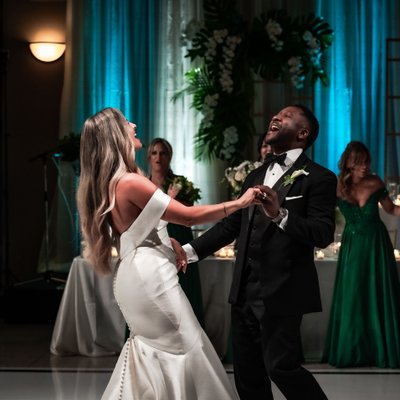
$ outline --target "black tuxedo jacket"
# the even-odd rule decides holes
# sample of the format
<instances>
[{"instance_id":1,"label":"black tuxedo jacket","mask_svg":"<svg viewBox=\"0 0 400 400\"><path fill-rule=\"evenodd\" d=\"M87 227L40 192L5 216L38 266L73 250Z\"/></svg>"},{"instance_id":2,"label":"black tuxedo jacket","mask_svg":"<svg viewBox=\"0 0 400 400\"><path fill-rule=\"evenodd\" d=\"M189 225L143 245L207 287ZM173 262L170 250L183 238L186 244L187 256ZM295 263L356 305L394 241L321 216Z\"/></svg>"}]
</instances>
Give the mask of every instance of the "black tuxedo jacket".
<instances>
[{"instance_id":1,"label":"black tuxedo jacket","mask_svg":"<svg viewBox=\"0 0 400 400\"><path fill-rule=\"evenodd\" d=\"M243 282L244 269L250 266L257 269L262 297L267 311L272 315L297 315L321 310L321 304L318 278L314 262L314 247L325 248L333 241L335 227L336 177L334 173L311 161L303 152L293 165L274 186L284 207L289 211L287 223L284 231L269 219L259 205L237 211L224 219L191 243L200 259L204 258L237 238L237 254L229 301L233 304L237 301L240 289ZM249 174L244 183L242 191L257 184L262 184L268 165L263 165ZM291 185L283 186L284 177L303 167L310 174L298 176Z\"/></svg>"}]
</instances>

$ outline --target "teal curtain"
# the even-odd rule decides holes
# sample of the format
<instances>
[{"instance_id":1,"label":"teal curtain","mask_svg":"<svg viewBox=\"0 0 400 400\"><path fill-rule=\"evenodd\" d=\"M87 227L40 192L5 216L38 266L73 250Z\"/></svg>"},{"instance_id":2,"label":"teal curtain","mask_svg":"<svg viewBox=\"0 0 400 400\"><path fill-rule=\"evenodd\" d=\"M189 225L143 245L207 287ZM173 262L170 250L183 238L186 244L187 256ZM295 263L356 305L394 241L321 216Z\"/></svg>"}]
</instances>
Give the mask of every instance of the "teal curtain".
<instances>
[{"instance_id":1,"label":"teal curtain","mask_svg":"<svg viewBox=\"0 0 400 400\"><path fill-rule=\"evenodd\" d=\"M79 133L85 119L101 109L109 106L119 108L129 119L137 124L139 134L144 142L148 141L149 134L154 128L155 67L157 63L158 29L160 25L159 0L116 0L112 1L102 0L69 0L67 6L67 39L65 84L62 102L61 136L73 132ZM144 154L138 153L138 164L143 163Z\"/></svg>"},{"instance_id":2,"label":"teal curtain","mask_svg":"<svg viewBox=\"0 0 400 400\"><path fill-rule=\"evenodd\" d=\"M335 31L335 41L328 53L328 73L331 81L327 88L318 84L315 91L315 110L321 124L321 133L314 147L314 159L337 173L337 163L347 143L351 140L362 140L369 148L373 156L372 169L383 178L384 174L385 152L384 146L385 118L385 97L386 39L392 37L400 37L399 22L399 5L397 0L378 1L374 0L316 0L315 13L324 17Z\"/></svg>"},{"instance_id":3,"label":"teal curtain","mask_svg":"<svg viewBox=\"0 0 400 400\"><path fill-rule=\"evenodd\" d=\"M158 64L160 15L159 10L160 0L67 0L67 42L65 58L64 85L61 104L60 129L60 137L74 133L79 133L86 118L106 107L119 108L129 119L137 124L139 137L146 143L154 129L156 114L155 109L156 69ZM49 236L50 241L48 250L43 241L38 264L38 271L68 271L72 260L80 251L80 237L78 216L75 199L75 195L79 178L75 164L62 162L58 166L58 184L56 193L51 203ZM145 164L145 151L137 153L137 162L143 168Z\"/></svg>"}]
</instances>

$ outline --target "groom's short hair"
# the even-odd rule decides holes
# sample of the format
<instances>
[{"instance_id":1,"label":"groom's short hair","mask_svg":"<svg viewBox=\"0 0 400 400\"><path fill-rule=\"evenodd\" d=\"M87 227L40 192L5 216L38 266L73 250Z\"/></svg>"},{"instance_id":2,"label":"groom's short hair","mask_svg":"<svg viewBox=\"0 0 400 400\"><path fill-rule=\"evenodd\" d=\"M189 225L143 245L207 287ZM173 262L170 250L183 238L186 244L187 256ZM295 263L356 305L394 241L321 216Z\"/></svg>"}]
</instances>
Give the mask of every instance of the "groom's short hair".
<instances>
[{"instance_id":1,"label":"groom's short hair","mask_svg":"<svg viewBox=\"0 0 400 400\"><path fill-rule=\"evenodd\" d=\"M307 107L301 104L295 104L291 107L295 107L301 110L303 115L304 115L307 120L309 124L309 134L305 148L307 148L311 147L317 138L319 133L319 123L316 117L312 111Z\"/></svg>"}]
</instances>

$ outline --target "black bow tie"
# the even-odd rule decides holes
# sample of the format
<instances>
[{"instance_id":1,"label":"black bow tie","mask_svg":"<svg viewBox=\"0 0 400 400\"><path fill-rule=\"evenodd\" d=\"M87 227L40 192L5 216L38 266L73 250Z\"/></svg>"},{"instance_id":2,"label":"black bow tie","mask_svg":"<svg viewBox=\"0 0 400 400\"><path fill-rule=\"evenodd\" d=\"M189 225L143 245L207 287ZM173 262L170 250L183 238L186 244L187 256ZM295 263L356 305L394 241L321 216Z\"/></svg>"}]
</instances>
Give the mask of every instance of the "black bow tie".
<instances>
[{"instance_id":1,"label":"black bow tie","mask_svg":"<svg viewBox=\"0 0 400 400\"><path fill-rule=\"evenodd\" d=\"M265 157L264 162L266 164L273 165L271 164L277 163L281 165L285 165L285 161L287 154L288 153L283 153L279 155L276 155L271 153L267 153Z\"/></svg>"}]
</instances>

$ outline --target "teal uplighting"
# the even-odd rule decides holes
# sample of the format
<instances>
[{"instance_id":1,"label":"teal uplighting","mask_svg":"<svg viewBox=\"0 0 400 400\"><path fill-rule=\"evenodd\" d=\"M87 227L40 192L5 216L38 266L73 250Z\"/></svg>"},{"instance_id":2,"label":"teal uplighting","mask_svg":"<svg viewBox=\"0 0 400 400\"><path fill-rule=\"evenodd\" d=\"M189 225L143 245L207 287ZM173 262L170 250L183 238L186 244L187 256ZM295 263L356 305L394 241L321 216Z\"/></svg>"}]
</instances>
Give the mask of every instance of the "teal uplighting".
<instances>
[{"instance_id":1,"label":"teal uplighting","mask_svg":"<svg viewBox=\"0 0 400 400\"><path fill-rule=\"evenodd\" d=\"M315 110L321 124L321 133L315 145L314 153L316 161L337 172L337 163L347 143L352 140L360 140L368 146L373 156L372 168L380 177L384 176L385 94L385 74L386 62L385 47L387 37L399 37L398 16L398 5L396 0L381 1L367 0L360 2L353 2L346 0L317 0L315 12L325 18L336 32L334 42L328 53L328 74L331 80L327 88L317 85L315 93Z\"/></svg>"},{"instance_id":2,"label":"teal uplighting","mask_svg":"<svg viewBox=\"0 0 400 400\"><path fill-rule=\"evenodd\" d=\"M157 53L158 21L159 17L155 0L141 1L126 1L89 1L86 6L82 6L85 22L82 26L84 39L84 44L80 49L80 55L84 60L80 65L80 103L77 108L81 118L77 121L80 127L87 117L106 107L114 107L120 109L130 121L136 123L141 141L146 143L154 125L154 95L155 69ZM144 164L145 155L143 150L137 154L137 160L139 164Z\"/></svg>"}]
</instances>

